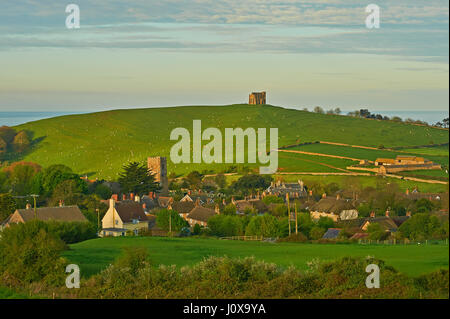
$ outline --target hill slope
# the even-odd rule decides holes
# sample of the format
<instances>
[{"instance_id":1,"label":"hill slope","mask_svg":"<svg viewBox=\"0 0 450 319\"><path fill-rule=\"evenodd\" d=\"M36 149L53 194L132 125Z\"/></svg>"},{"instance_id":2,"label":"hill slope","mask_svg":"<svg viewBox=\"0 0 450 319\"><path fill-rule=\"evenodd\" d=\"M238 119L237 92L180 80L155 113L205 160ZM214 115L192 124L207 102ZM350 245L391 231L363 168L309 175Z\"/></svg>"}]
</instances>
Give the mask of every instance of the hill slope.
<instances>
[{"instance_id":1,"label":"hill slope","mask_svg":"<svg viewBox=\"0 0 450 319\"><path fill-rule=\"evenodd\" d=\"M60 163L70 166L77 172L84 173L103 178L114 179L123 164L131 160L143 161L147 156L169 156L171 147L176 142L169 139L170 133L175 127L183 127L192 132L192 119L202 119L202 129L209 127L218 127L223 132L226 127L279 128L279 146L301 142L328 141L376 147L382 143L385 147L409 146L448 142L448 131L426 127L392 122L352 118L347 116L325 115L271 106L229 105L227 106L195 106L118 110L88 114L64 116L27 123L15 128L32 132L34 141L38 141L32 151L25 155L23 159L36 162L44 166ZM183 164L175 165L168 160L168 172L184 173L197 169L211 169L220 170L231 164L208 165L204 164Z\"/></svg>"}]
</instances>

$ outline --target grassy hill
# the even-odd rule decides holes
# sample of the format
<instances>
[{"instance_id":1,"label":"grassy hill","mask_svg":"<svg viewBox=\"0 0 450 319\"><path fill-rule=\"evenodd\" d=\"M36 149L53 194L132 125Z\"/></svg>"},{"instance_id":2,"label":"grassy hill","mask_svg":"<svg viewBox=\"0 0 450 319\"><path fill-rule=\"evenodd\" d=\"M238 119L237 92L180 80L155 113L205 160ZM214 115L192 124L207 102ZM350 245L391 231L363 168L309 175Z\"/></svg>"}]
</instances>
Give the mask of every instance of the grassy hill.
<instances>
[{"instance_id":1,"label":"grassy hill","mask_svg":"<svg viewBox=\"0 0 450 319\"><path fill-rule=\"evenodd\" d=\"M63 116L27 123L16 127L16 129L25 129L31 133L35 142L34 148L20 159L36 162L44 166L63 163L78 172L99 178L114 179L125 162L133 160L142 161L149 156L169 156L171 147L176 142L169 139L170 133L175 127L183 127L192 132L192 119L202 119L202 129L209 127L218 127L223 132L226 127L279 128L279 146L302 142L327 141L376 147L382 144L386 147L405 147L435 143L447 143L449 139L448 131L444 130L408 124L355 118L344 116L318 114L272 106L230 105L226 106L195 106L118 110L78 115ZM181 164L175 165L168 159L168 171L182 174L194 170L210 170L221 171L231 164ZM290 168L288 163L296 163L293 171L303 170L297 162L286 156L281 165L287 172ZM311 162L303 161L312 167ZM325 166L319 165L321 171ZM323 158L318 162L326 162Z\"/></svg>"}]
</instances>

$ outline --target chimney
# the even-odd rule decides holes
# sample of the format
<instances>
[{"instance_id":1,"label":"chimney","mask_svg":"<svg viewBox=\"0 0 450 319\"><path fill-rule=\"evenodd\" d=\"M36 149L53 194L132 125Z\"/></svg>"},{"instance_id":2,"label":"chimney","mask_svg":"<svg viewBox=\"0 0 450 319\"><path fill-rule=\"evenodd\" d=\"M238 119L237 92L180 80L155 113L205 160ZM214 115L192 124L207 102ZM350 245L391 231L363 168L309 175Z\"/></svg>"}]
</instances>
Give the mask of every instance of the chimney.
<instances>
[{"instance_id":1,"label":"chimney","mask_svg":"<svg viewBox=\"0 0 450 319\"><path fill-rule=\"evenodd\" d=\"M134 193L130 193L130 200L134 201L135 199L135 194Z\"/></svg>"},{"instance_id":2,"label":"chimney","mask_svg":"<svg viewBox=\"0 0 450 319\"><path fill-rule=\"evenodd\" d=\"M390 210L386 210L385 215L387 217L389 217L390 212L388 211Z\"/></svg>"},{"instance_id":3,"label":"chimney","mask_svg":"<svg viewBox=\"0 0 450 319\"><path fill-rule=\"evenodd\" d=\"M59 207L63 207L63 201L61 200L59 200Z\"/></svg>"},{"instance_id":4,"label":"chimney","mask_svg":"<svg viewBox=\"0 0 450 319\"><path fill-rule=\"evenodd\" d=\"M112 197L109 201L109 207L112 208L110 207L115 207L115 199Z\"/></svg>"},{"instance_id":5,"label":"chimney","mask_svg":"<svg viewBox=\"0 0 450 319\"><path fill-rule=\"evenodd\" d=\"M226 201L224 197L222 203L225 207L226 205Z\"/></svg>"},{"instance_id":6,"label":"chimney","mask_svg":"<svg viewBox=\"0 0 450 319\"><path fill-rule=\"evenodd\" d=\"M409 195L410 192L409 189L406 189L406 195Z\"/></svg>"},{"instance_id":7,"label":"chimney","mask_svg":"<svg viewBox=\"0 0 450 319\"><path fill-rule=\"evenodd\" d=\"M313 194L312 190L309 191L309 196L312 196Z\"/></svg>"},{"instance_id":8,"label":"chimney","mask_svg":"<svg viewBox=\"0 0 450 319\"><path fill-rule=\"evenodd\" d=\"M31 209L32 207L30 203L27 203L26 205L26 209Z\"/></svg>"},{"instance_id":9,"label":"chimney","mask_svg":"<svg viewBox=\"0 0 450 319\"><path fill-rule=\"evenodd\" d=\"M220 214L220 211L219 206L217 203L215 206L215 210L216 214Z\"/></svg>"},{"instance_id":10,"label":"chimney","mask_svg":"<svg viewBox=\"0 0 450 319\"><path fill-rule=\"evenodd\" d=\"M135 197L135 202L139 202L138 203L140 202L140 197L141 196L137 195Z\"/></svg>"},{"instance_id":11,"label":"chimney","mask_svg":"<svg viewBox=\"0 0 450 319\"><path fill-rule=\"evenodd\" d=\"M370 214L371 219L372 218L376 218L374 217L376 216L374 211L373 210Z\"/></svg>"},{"instance_id":12,"label":"chimney","mask_svg":"<svg viewBox=\"0 0 450 319\"><path fill-rule=\"evenodd\" d=\"M126 199L126 194L122 194L122 200L125 201Z\"/></svg>"},{"instance_id":13,"label":"chimney","mask_svg":"<svg viewBox=\"0 0 450 319\"><path fill-rule=\"evenodd\" d=\"M327 194L326 196L326 193L323 193L322 196L322 198L326 198Z\"/></svg>"},{"instance_id":14,"label":"chimney","mask_svg":"<svg viewBox=\"0 0 450 319\"><path fill-rule=\"evenodd\" d=\"M113 201L118 201L118 194L114 194L110 197L113 199L115 200Z\"/></svg>"},{"instance_id":15,"label":"chimney","mask_svg":"<svg viewBox=\"0 0 450 319\"><path fill-rule=\"evenodd\" d=\"M337 194L336 199L336 200L340 200L340 194Z\"/></svg>"},{"instance_id":16,"label":"chimney","mask_svg":"<svg viewBox=\"0 0 450 319\"><path fill-rule=\"evenodd\" d=\"M142 206L143 210L146 211L147 211L146 207L147 209L146 204L147 203L143 203Z\"/></svg>"},{"instance_id":17,"label":"chimney","mask_svg":"<svg viewBox=\"0 0 450 319\"><path fill-rule=\"evenodd\" d=\"M235 204L236 203L233 195L231 199L232 204Z\"/></svg>"},{"instance_id":18,"label":"chimney","mask_svg":"<svg viewBox=\"0 0 450 319\"><path fill-rule=\"evenodd\" d=\"M195 202L195 206L200 206L200 198L197 198Z\"/></svg>"},{"instance_id":19,"label":"chimney","mask_svg":"<svg viewBox=\"0 0 450 319\"><path fill-rule=\"evenodd\" d=\"M407 211L406 214L407 217L411 217L411 211Z\"/></svg>"}]
</instances>

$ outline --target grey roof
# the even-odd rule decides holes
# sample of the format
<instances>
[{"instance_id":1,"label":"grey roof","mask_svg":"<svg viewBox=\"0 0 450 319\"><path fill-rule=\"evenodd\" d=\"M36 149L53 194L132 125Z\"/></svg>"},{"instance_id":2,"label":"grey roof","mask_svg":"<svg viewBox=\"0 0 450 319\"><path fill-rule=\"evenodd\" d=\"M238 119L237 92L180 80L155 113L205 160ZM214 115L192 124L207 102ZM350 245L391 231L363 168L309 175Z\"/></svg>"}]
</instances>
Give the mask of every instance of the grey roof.
<instances>
[{"instance_id":1,"label":"grey roof","mask_svg":"<svg viewBox=\"0 0 450 319\"><path fill-rule=\"evenodd\" d=\"M87 221L86 217L82 213L78 207L79 206L65 206L59 207L41 207L36 209L36 217L38 220L47 221L51 220L71 222L74 221L78 221L82 222ZM26 222L34 219L35 214L33 208L29 209L21 209L15 210L22 218Z\"/></svg>"},{"instance_id":2,"label":"grey roof","mask_svg":"<svg viewBox=\"0 0 450 319\"><path fill-rule=\"evenodd\" d=\"M337 238L341 230L342 229L334 228L329 228L323 236L322 238L327 239L333 239Z\"/></svg>"}]
</instances>

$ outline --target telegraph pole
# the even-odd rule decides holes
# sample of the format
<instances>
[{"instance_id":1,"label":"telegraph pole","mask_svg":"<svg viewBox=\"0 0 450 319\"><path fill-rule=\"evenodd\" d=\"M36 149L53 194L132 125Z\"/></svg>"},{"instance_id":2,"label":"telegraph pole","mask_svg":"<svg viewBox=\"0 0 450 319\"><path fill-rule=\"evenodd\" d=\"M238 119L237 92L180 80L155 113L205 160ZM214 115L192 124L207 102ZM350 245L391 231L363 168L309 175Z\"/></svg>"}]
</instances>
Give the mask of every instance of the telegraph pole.
<instances>
[{"instance_id":1,"label":"telegraph pole","mask_svg":"<svg viewBox=\"0 0 450 319\"><path fill-rule=\"evenodd\" d=\"M297 236L298 233L298 226L297 211L297 204L296 201L294 205L295 207L295 232Z\"/></svg>"},{"instance_id":2,"label":"telegraph pole","mask_svg":"<svg viewBox=\"0 0 450 319\"><path fill-rule=\"evenodd\" d=\"M290 213L290 208L289 197L289 193L286 193L286 198L288 209L288 218L289 232L289 236L291 235L291 231L290 216L291 218Z\"/></svg>"}]
</instances>

